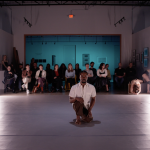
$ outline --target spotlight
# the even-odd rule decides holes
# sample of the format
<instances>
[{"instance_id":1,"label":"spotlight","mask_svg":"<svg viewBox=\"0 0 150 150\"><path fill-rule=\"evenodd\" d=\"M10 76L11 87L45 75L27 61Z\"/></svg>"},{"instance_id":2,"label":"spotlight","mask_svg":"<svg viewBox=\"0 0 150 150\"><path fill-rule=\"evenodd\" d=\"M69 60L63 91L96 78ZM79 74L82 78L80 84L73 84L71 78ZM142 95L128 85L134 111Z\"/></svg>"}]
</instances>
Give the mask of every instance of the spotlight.
<instances>
[{"instance_id":1,"label":"spotlight","mask_svg":"<svg viewBox=\"0 0 150 150\"><path fill-rule=\"evenodd\" d=\"M42 44L43 46L43 41Z\"/></svg>"},{"instance_id":2,"label":"spotlight","mask_svg":"<svg viewBox=\"0 0 150 150\"><path fill-rule=\"evenodd\" d=\"M85 43L86 45L86 42Z\"/></svg>"},{"instance_id":3,"label":"spotlight","mask_svg":"<svg viewBox=\"0 0 150 150\"><path fill-rule=\"evenodd\" d=\"M54 44L55 46L55 41Z\"/></svg>"},{"instance_id":4,"label":"spotlight","mask_svg":"<svg viewBox=\"0 0 150 150\"><path fill-rule=\"evenodd\" d=\"M94 43L97 44L97 42Z\"/></svg>"},{"instance_id":5,"label":"spotlight","mask_svg":"<svg viewBox=\"0 0 150 150\"><path fill-rule=\"evenodd\" d=\"M33 42L30 43L33 45Z\"/></svg>"},{"instance_id":6,"label":"spotlight","mask_svg":"<svg viewBox=\"0 0 150 150\"><path fill-rule=\"evenodd\" d=\"M106 40L105 43L106 45Z\"/></svg>"},{"instance_id":7,"label":"spotlight","mask_svg":"<svg viewBox=\"0 0 150 150\"><path fill-rule=\"evenodd\" d=\"M47 44L47 42L44 43Z\"/></svg>"}]
</instances>

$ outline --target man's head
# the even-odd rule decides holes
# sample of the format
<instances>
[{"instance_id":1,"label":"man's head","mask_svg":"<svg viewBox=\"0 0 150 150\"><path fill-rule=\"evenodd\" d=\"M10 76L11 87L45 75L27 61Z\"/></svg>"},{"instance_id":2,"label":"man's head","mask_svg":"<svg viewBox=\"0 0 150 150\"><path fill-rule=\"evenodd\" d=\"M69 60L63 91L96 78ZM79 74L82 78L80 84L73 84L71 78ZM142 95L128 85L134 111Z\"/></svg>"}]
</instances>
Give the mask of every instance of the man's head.
<instances>
[{"instance_id":1,"label":"man's head","mask_svg":"<svg viewBox=\"0 0 150 150\"><path fill-rule=\"evenodd\" d=\"M92 69L94 66L94 62L91 62L90 65Z\"/></svg>"},{"instance_id":2,"label":"man's head","mask_svg":"<svg viewBox=\"0 0 150 150\"><path fill-rule=\"evenodd\" d=\"M105 67L107 70L109 68L109 64L106 64Z\"/></svg>"},{"instance_id":3,"label":"man's head","mask_svg":"<svg viewBox=\"0 0 150 150\"><path fill-rule=\"evenodd\" d=\"M122 64L120 63L118 65L120 69L122 66Z\"/></svg>"},{"instance_id":4,"label":"man's head","mask_svg":"<svg viewBox=\"0 0 150 150\"><path fill-rule=\"evenodd\" d=\"M19 68L22 69L23 67L23 65L21 64L19 64Z\"/></svg>"},{"instance_id":5,"label":"man's head","mask_svg":"<svg viewBox=\"0 0 150 150\"><path fill-rule=\"evenodd\" d=\"M43 65L41 63L39 66L39 70L42 71L43 69Z\"/></svg>"},{"instance_id":6,"label":"man's head","mask_svg":"<svg viewBox=\"0 0 150 150\"><path fill-rule=\"evenodd\" d=\"M9 64L7 67L8 72L9 71L11 71L11 66Z\"/></svg>"},{"instance_id":7,"label":"man's head","mask_svg":"<svg viewBox=\"0 0 150 150\"><path fill-rule=\"evenodd\" d=\"M29 64L26 64L26 70L29 71L30 69L30 68Z\"/></svg>"},{"instance_id":8,"label":"man's head","mask_svg":"<svg viewBox=\"0 0 150 150\"><path fill-rule=\"evenodd\" d=\"M79 69L79 65L78 62L75 66L75 69Z\"/></svg>"},{"instance_id":9,"label":"man's head","mask_svg":"<svg viewBox=\"0 0 150 150\"><path fill-rule=\"evenodd\" d=\"M46 67L46 69L50 69L50 64L48 63Z\"/></svg>"},{"instance_id":10,"label":"man's head","mask_svg":"<svg viewBox=\"0 0 150 150\"><path fill-rule=\"evenodd\" d=\"M80 74L80 83L82 84L86 84L87 82L88 77L88 73L85 71L81 71Z\"/></svg>"},{"instance_id":11,"label":"man's head","mask_svg":"<svg viewBox=\"0 0 150 150\"><path fill-rule=\"evenodd\" d=\"M129 66L129 68L132 68L133 65L130 61Z\"/></svg>"},{"instance_id":12,"label":"man's head","mask_svg":"<svg viewBox=\"0 0 150 150\"><path fill-rule=\"evenodd\" d=\"M89 64L87 63L85 64L86 70L89 70Z\"/></svg>"},{"instance_id":13,"label":"man's head","mask_svg":"<svg viewBox=\"0 0 150 150\"><path fill-rule=\"evenodd\" d=\"M37 62L34 62L33 66L35 67L33 68L37 68Z\"/></svg>"}]
</instances>

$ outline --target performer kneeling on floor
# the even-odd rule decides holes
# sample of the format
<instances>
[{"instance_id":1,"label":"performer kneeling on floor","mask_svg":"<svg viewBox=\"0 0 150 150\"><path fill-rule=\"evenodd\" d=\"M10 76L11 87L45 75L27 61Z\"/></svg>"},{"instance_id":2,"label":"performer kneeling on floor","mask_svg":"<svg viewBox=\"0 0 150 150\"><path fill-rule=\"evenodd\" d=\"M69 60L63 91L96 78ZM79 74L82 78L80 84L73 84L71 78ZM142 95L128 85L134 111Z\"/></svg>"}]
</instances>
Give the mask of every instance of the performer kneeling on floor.
<instances>
[{"instance_id":1,"label":"performer kneeling on floor","mask_svg":"<svg viewBox=\"0 0 150 150\"><path fill-rule=\"evenodd\" d=\"M76 124L80 125L81 123L80 117L81 117L83 121L88 123L92 121L93 119L91 111L95 103L96 93L95 87L87 82L88 77L88 73L85 71L81 71L80 74L80 82L72 87L69 94L69 98L70 104L71 102L76 113Z\"/></svg>"}]
</instances>

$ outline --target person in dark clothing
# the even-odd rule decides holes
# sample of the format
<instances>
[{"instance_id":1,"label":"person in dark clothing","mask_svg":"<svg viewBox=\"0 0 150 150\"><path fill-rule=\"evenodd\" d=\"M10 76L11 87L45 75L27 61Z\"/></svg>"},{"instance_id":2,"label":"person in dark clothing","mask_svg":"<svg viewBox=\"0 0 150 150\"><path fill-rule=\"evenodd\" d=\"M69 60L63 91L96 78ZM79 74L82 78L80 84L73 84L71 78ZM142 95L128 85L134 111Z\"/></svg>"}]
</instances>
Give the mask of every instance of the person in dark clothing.
<instances>
[{"instance_id":1,"label":"person in dark clothing","mask_svg":"<svg viewBox=\"0 0 150 150\"><path fill-rule=\"evenodd\" d=\"M89 69L93 71L93 77L97 76L97 72L95 68L93 68L94 66L94 62L91 62L90 64L91 68Z\"/></svg>"},{"instance_id":2,"label":"person in dark clothing","mask_svg":"<svg viewBox=\"0 0 150 150\"><path fill-rule=\"evenodd\" d=\"M126 77L127 83L128 83L135 79L136 77L136 71L133 67L133 65L130 61L129 66L126 70Z\"/></svg>"},{"instance_id":3,"label":"person in dark clothing","mask_svg":"<svg viewBox=\"0 0 150 150\"><path fill-rule=\"evenodd\" d=\"M81 70L79 67L79 66L78 62L75 66L75 71L77 84L79 82L80 78L79 78Z\"/></svg>"},{"instance_id":4,"label":"person in dark clothing","mask_svg":"<svg viewBox=\"0 0 150 150\"><path fill-rule=\"evenodd\" d=\"M4 90L4 94L7 90L7 87L10 87L12 89L13 93L15 92L14 85L14 74L11 70L11 66L9 64L6 71L5 69L4 76L4 84L5 82Z\"/></svg>"},{"instance_id":5,"label":"person in dark clothing","mask_svg":"<svg viewBox=\"0 0 150 150\"><path fill-rule=\"evenodd\" d=\"M30 65L30 69L31 71L34 67L34 58L32 58L31 61Z\"/></svg>"},{"instance_id":6,"label":"person in dark clothing","mask_svg":"<svg viewBox=\"0 0 150 150\"><path fill-rule=\"evenodd\" d=\"M21 64L19 64L18 74L17 72L18 79L17 77L19 91L23 90L22 89L21 86L22 88L22 77L23 65Z\"/></svg>"},{"instance_id":7,"label":"person in dark clothing","mask_svg":"<svg viewBox=\"0 0 150 150\"><path fill-rule=\"evenodd\" d=\"M40 69L37 67L37 63L35 62L34 61L33 67L31 71L32 71L31 79L31 83L32 87L33 88L36 82L36 77L35 79L36 72Z\"/></svg>"},{"instance_id":8,"label":"person in dark clothing","mask_svg":"<svg viewBox=\"0 0 150 150\"><path fill-rule=\"evenodd\" d=\"M51 84L53 79L53 72L51 68L50 70L50 64L47 64L46 69L46 87L48 90L48 84Z\"/></svg>"},{"instance_id":9,"label":"person in dark clothing","mask_svg":"<svg viewBox=\"0 0 150 150\"><path fill-rule=\"evenodd\" d=\"M63 81L65 81L65 73L66 69L67 69L65 64L63 63L62 63L59 69L60 77L62 80Z\"/></svg>"},{"instance_id":10,"label":"person in dark clothing","mask_svg":"<svg viewBox=\"0 0 150 150\"><path fill-rule=\"evenodd\" d=\"M124 80L125 74L125 69L122 68L122 64L120 63L119 62L119 67L115 69L115 80L117 84L118 87L122 87L121 86Z\"/></svg>"},{"instance_id":11,"label":"person in dark clothing","mask_svg":"<svg viewBox=\"0 0 150 150\"><path fill-rule=\"evenodd\" d=\"M3 56L2 65L2 70L7 70L8 63L7 58L7 56L5 55Z\"/></svg>"},{"instance_id":12,"label":"person in dark clothing","mask_svg":"<svg viewBox=\"0 0 150 150\"><path fill-rule=\"evenodd\" d=\"M62 92L62 80L60 76L59 68L58 64L55 64L53 72L53 84L52 82L53 87L52 92L56 92L57 89L59 91Z\"/></svg>"}]
</instances>

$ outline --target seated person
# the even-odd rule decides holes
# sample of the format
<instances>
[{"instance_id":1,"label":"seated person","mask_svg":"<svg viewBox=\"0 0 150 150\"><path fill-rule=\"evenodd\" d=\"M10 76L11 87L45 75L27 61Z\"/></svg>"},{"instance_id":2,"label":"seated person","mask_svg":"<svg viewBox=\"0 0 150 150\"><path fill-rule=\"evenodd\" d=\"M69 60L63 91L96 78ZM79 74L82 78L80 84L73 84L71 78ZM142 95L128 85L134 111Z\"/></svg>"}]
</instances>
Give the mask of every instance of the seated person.
<instances>
[{"instance_id":1,"label":"seated person","mask_svg":"<svg viewBox=\"0 0 150 150\"><path fill-rule=\"evenodd\" d=\"M12 89L13 93L15 92L14 83L14 74L11 70L11 66L9 64L7 67L7 70L5 70L4 75L4 85L5 83L4 90L4 94L6 91L8 86L9 87Z\"/></svg>"},{"instance_id":2,"label":"seated person","mask_svg":"<svg viewBox=\"0 0 150 150\"><path fill-rule=\"evenodd\" d=\"M105 68L107 71L107 75L108 83L108 87L110 87L111 74L109 69L107 68L109 68L109 64L107 64L106 63Z\"/></svg>"},{"instance_id":3,"label":"seated person","mask_svg":"<svg viewBox=\"0 0 150 150\"><path fill-rule=\"evenodd\" d=\"M50 70L50 64L47 64L46 69L46 86L48 90L48 84L51 84L53 79L53 72L51 68Z\"/></svg>"},{"instance_id":4,"label":"seated person","mask_svg":"<svg viewBox=\"0 0 150 150\"><path fill-rule=\"evenodd\" d=\"M90 64L91 68L89 69L93 71L93 75L94 77L97 76L97 72L95 68L93 68L94 66L94 62L91 62Z\"/></svg>"},{"instance_id":5,"label":"seated person","mask_svg":"<svg viewBox=\"0 0 150 150\"><path fill-rule=\"evenodd\" d=\"M29 94L30 92L28 88L28 83L32 82L31 81L32 70L31 72L30 67L28 63L26 66L26 70L23 70L22 73L22 80L24 84L22 86L23 89L27 88L26 89L26 93Z\"/></svg>"},{"instance_id":6,"label":"seated person","mask_svg":"<svg viewBox=\"0 0 150 150\"><path fill-rule=\"evenodd\" d=\"M109 64L107 64L106 63L105 68L107 71L107 77L110 81L111 80L111 76L110 71L108 68L109 68Z\"/></svg>"},{"instance_id":7,"label":"seated person","mask_svg":"<svg viewBox=\"0 0 150 150\"><path fill-rule=\"evenodd\" d=\"M36 73L39 69L37 66L37 62L34 62L33 64L32 71L30 67L30 69L32 72L31 78L32 88L33 88L36 82L36 78L35 77Z\"/></svg>"},{"instance_id":8,"label":"seated person","mask_svg":"<svg viewBox=\"0 0 150 150\"><path fill-rule=\"evenodd\" d=\"M109 91L108 86L107 71L105 68L105 64L103 63L101 63L98 70L97 71L97 76L96 85L95 86L97 91L98 91L104 86L106 86L106 91L108 92Z\"/></svg>"},{"instance_id":9,"label":"seated person","mask_svg":"<svg viewBox=\"0 0 150 150\"><path fill-rule=\"evenodd\" d=\"M89 69L89 64L87 63L85 64L86 70L83 71L86 71L88 74L88 78L87 82L93 85L94 85L96 78L97 77L93 77L93 71Z\"/></svg>"},{"instance_id":10,"label":"seated person","mask_svg":"<svg viewBox=\"0 0 150 150\"><path fill-rule=\"evenodd\" d=\"M133 94L138 95L141 91L141 84L139 84L143 82L144 81L137 79L135 79L131 81L131 84L130 89L129 89L131 94Z\"/></svg>"},{"instance_id":11,"label":"seated person","mask_svg":"<svg viewBox=\"0 0 150 150\"><path fill-rule=\"evenodd\" d=\"M93 120L92 111L91 113L93 106L94 108L96 94L95 87L92 85L87 83L87 81L88 75L86 71L82 71L80 74L80 83L77 84L73 86L72 87L69 94L69 98L70 104L71 102L76 113L76 124L79 125L81 124L80 118L81 116L83 121L88 123L92 121Z\"/></svg>"},{"instance_id":12,"label":"seated person","mask_svg":"<svg viewBox=\"0 0 150 150\"><path fill-rule=\"evenodd\" d=\"M7 70L8 65L7 56L5 55L3 55L2 66L2 70Z\"/></svg>"},{"instance_id":13,"label":"seated person","mask_svg":"<svg viewBox=\"0 0 150 150\"><path fill-rule=\"evenodd\" d=\"M43 66L41 63L39 66L39 69L36 73L35 77L37 81L38 85L33 89L33 91L35 94L37 90L40 86L41 88L41 93L43 93L43 90L44 84L46 80L46 72L47 71L43 70Z\"/></svg>"},{"instance_id":14,"label":"seated person","mask_svg":"<svg viewBox=\"0 0 150 150\"><path fill-rule=\"evenodd\" d=\"M126 77L127 83L131 82L132 80L136 78L136 71L133 67L133 65L130 61L129 66L126 70Z\"/></svg>"},{"instance_id":15,"label":"seated person","mask_svg":"<svg viewBox=\"0 0 150 150\"><path fill-rule=\"evenodd\" d=\"M144 72L142 76L143 78L147 83L147 93L150 93L150 69L149 69L145 71Z\"/></svg>"},{"instance_id":16,"label":"seated person","mask_svg":"<svg viewBox=\"0 0 150 150\"><path fill-rule=\"evenodd\" d=\"M121 86L124 80L125 75L125 71L122 67L122 65L120 62L119 65L118 63L119 67L115 69L115 80L117 84L118 87L122 87Z\"/></svg>"},{"instance_id":17,"label":"seated person","mask_svg":"<svg viewBox=\"0 0 150 150\"><path fill-rule=\"evenodd\" d=\"M70 87L72 87L72 85L75 85L75 69L74 71L71 63L69 63L68 66L68 68L65 73L65 77L67 78L67 83L70 83Z\"/></svg>"},{"instance_id":18,"label":"seated person","mask_svg":"<svg viewBox=\"0 0 150 150\"><path fill-rule=\"evenodd\" d=\"M65 73L66 69L67 69L65 64L63 63L62 63L59 69L60 77L62 80L63 81L65 81Z\"/></svg>"},{"instance_id":19,"label":"seated person","mask_svg":"<svg viewBox=\"0 0 150 150\"><path fill-rule=\"evenodd\" d=\"M22 86L22 77L23 65L21 64L19 64L19 67L17 75L18 76L17 81L18 79L18 86L20 92L22 89L21 90Z\"/></svg>"},{"instance_id":20,"label":"seated person","mask_svg":"<svg viewBox=\"0 0 150 150\"><path fill-rule=\"evenodd\" d=\"M52 82L53 86L52 92L56 92L56 90L60 92L62 92L62 80L60 76L59 68L58 64L55 64L53 72L53 84Z\"/></svg>"},{"instance_id":21,"label":"seated person","mask_svg":"<svg viewBox=\"0 0 150 150\"><path fill-rule=\"evenodd\" d=\"M78 62L75 66L75 70L76 78L77 83L78 83L80 79L79 78L79 77L81 70L79 67L79 66Z\"/></svg>"}]
</instances>

